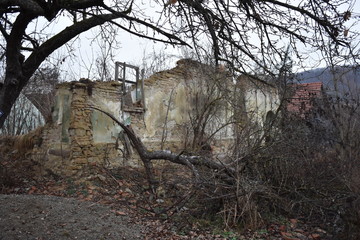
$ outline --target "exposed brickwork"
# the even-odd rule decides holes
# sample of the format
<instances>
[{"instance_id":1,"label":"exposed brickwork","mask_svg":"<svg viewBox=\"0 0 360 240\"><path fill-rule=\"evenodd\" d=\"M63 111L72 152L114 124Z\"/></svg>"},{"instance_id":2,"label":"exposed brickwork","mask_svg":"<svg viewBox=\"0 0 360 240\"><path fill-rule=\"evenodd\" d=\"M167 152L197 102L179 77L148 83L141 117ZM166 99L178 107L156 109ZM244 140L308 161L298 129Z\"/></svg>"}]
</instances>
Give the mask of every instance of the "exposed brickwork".
<instances>
[{"instance_id":1,"label":"exposed brickwork","mask_svg":"<svg viewBox=\"0 0 360 240\"><path fill-rule=\"evenodd\" d=\"M109 142L94 142L94 125L94 110L88 108L95 105L106 110L111 112L106 106L102 106L102 102L111 101L119 103L120 95L120 84L113 82L98 82L82 81L78 82L66 83L58 85L57 97L57 101L53 115L53 124L46 126L43 132L43 141L42 146L33 150L32 158L43 166L43 172L45 173L50 170L55 174L71 176L81 174L87 171L89 164L102 164L106 165L110 164L114 165L119 164L119 153L115 148L115 141ZM100 113L95 113L96 116ZM105 130L104 134L108 133Z\"/></svg>"}]
</instances>

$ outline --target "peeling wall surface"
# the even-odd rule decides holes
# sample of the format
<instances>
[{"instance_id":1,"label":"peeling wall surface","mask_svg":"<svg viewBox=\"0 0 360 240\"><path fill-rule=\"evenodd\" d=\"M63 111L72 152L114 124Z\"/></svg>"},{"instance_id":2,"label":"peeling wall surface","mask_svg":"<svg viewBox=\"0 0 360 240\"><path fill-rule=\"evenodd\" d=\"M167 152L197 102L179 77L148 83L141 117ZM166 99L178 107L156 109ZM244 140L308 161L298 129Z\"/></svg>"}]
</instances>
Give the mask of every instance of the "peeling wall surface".
<instances>
[{"instance_id":1,"label":"peeling wall surface","mask_svg":"<svg viewBox=\"0 0 360 240\"><path fill-rule=\"evenodd\" d=\"M245 111L248 116L248 118L260 125L260 127L263 127L269 112L275 113L278 109L280 105L280 101L278 91L275 87L258 82L256 80L252 80L248 77L239 77L238 80L244 93L245 103Z\"/></svg>"},{"instance_id":2,"label":"peeling wall surface","mask_svg":"<svg viewBox=\"0 0 360 240\"><path fill-rule=\"evenodd\" d=\"M32 152L35 161L39 161L46 171L50 171L56 174L72 176L86 172L89 165L101 164L113 167L124 165L137 165L141 162L131 148L129 141L119 126L104 114L90 107L94 106L112 114L126 125L130 125L136 133L150 150L157 149L169 150L175 152L190 148L194 143L196 138L200 142L211 139L212 148L214 153L226 152L229 145L233 143L234 135L234 127L231 123L234 119L234 110L229 103L236 95L231 93L235 85L228 74L191 60L180 60L175 68L154 74L149 78L144 80L144 94L145 103L131 97L135 90L130 87L127 95L122 94L122 82L93 82L89 80L83 79L78 82L70 82L61 84L57 86L56 101L52 115L52 124L46 126L43 132L43 144ZM267 93L258 91L249 87L245 94L247 110L258 114L258 121L262 121L267 112L274 108L277 104L276 92Z\"/></svg>"},{"instance_id":3,"label":"peeling wall surface","mask_svg":"<svg viewBox=\"0 0 360 240\"><path fill-rule=\"evenodd\" d=\"M56 100L52 115L53 120L51 125L46 126L43 132L43 142L40 148L34 149L33 154L33 158L41 163L47 171L51 171L56 174L65 175L73 175L78 174L85 170L89 164L104 164L121 165L121 160L119 152L115 147L117 139L121 130L115 123L104 114L89 107L96 106L112 114L121 120L120 102L121 98L121 85L117 82L92 82L88 80L82 80L78 82L64 83L57 86Z\"/></svg>"},{"instance_id":4,"label":"peeling wall surface","mask_svg":"<svg viewBox=\"0 0 360 240\"><path fill-rule=\"evenodd\" d=\"M137 129L145 143L159 147L164 141L163 148L173 151L177 151L189 148L192 144L191 140L194 136L194 124L196 120L203 121L200 117L202 115L208 116L204 137L209 137L215 134L212 142L214 149L221 149L221 145L226 141L233 141L233 127L229 123L233 117L230 113L225 93L220 93L219 85L224 86L233 84L231 78L225 73L220 73L206 65L201 64L195 61L184 59L177 62L177 66L173 69L161 72L155 74L145 81L145 93L146 111L143 117L145 127ZM217 108L210 113L206 109L211 107Z\"/></svg>"}]
</instances>

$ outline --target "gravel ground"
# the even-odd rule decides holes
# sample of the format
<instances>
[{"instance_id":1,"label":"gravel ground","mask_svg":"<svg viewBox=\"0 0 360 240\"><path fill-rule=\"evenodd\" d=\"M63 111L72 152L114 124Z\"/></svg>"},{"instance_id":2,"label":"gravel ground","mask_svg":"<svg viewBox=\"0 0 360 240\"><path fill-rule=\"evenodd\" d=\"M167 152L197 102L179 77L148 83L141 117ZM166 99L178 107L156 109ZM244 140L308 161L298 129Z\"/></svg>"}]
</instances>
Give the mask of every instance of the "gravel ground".
<instances>
[{"instance_id":1,"label":"gravel ground","mask_svg":"<svg viewBox=\"0 0 360 240\"><path fill-rule=\"evenodd\" d=\"M131 219L127 216L116 215L109 207L91 202L83 202L75 199L43 195L0 195L0 239L7 240L17 239L22 240L33 240L79 239L83 240L120 239L144 239L142 233L145 228L138 224L131 223Z\"/></svg>"}]
</instances>

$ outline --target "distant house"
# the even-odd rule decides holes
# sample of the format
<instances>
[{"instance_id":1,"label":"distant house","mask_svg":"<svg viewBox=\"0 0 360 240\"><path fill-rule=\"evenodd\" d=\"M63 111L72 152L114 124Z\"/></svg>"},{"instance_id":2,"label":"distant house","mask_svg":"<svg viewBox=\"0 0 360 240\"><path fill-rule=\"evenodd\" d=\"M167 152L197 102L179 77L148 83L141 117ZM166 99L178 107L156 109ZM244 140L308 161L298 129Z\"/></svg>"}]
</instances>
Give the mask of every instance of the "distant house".
<instances>
[{"instance_id":1,"label":"distant house","mask_svg":"<svg viewBox=\"0 0 360 240\"><path fill-rule=\"evenodd\" d=\"M287 110L290 114L292 114L302 117L300 118L305 118L309 116L314 108L318 100L322 99L324 94L323 89L323 82L315 82L313 83L294 84L290 87L291 97L288 99Z\"/></svg>"}]
</instances>

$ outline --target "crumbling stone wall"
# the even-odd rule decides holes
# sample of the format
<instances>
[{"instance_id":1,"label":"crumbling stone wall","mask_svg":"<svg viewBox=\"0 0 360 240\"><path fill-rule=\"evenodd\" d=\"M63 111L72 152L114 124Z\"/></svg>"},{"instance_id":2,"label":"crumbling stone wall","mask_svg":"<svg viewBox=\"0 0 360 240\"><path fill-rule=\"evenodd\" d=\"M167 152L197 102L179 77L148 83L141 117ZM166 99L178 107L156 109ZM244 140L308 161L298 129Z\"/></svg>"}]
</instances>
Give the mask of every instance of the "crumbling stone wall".
<instances>
[{"instance_id":1,"label":"crumbling stone wall","mask_svg":"<svg viewBox=\"0 0 360 240\"><path fill-rule=\"evenodd\" d=\"M120 84L115 82L92 82L88 80L82 80L79 82L65 83L58 85L57 89L56 100L53 113L53 124L46 127L43 134L43 144L32 152L34 160L39 161L44 168L44 172L49 171L59 175L71 175L80 174L87 170L89 165L99 164L116 166L121 164L121 158L119 152L116 148L116 139L121 129L111 120L103 114L89 107L96 106L111 113L116 117L120 117L120 106L113 107L120 104Z\"/></svg>"},{"instance_id":2,"label":"crumbling stone wall","mask_svg":"<svg viewBox=\"0 0 360 240\"><path fill-rule=\"evenodd\" d=\"M110 113L123 122L129 124L150 150L161 149L176 152L186 150L194 133L190 121L197 109L196 103L201 105L201 101L194 101L204 96L219 93L221 87L228 90L235 86L226 72L216 70L195 61L185 59L178 62L175 68L157 73L144 81L145 109L137 103L132 104L131 97L122 95L122 82L94 82L84 79L77 82L58 84L55 104L52 115L53 120L51 125L46 126L43 131L43 143L32 152L34 160L40 162L44 172L50 172L60 175L80 175L87 172L90 165L103 165L113 167L124 165L138 166L140 162L137 155L132 149L121 128L106 115L90 107L94 106ZM223 100L216 108L216 112L205 130L210 133L221 126L221 130L214 132L215 136L211 142L213 153L226 152L229 146L234 143L234 126L228 123L234 119L234 110ZM214 79L219 82L209 90L206 84ZM126 104L126 110L122 104L125 97L129 97Z\"/></svg>"}]
</instances>

